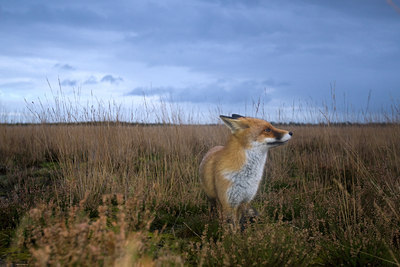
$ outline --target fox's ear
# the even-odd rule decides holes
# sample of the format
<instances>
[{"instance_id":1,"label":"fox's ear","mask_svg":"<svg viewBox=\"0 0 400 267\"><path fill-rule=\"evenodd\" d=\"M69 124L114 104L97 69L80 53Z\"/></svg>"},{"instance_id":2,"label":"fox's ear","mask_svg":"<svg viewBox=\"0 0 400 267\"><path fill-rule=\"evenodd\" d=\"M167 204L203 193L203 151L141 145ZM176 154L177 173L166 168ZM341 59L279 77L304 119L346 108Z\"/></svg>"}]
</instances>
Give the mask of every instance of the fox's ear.
<instances>
[{"instance_id":1,"label":"fox's ear","mask_svg":"<svg viewBox=\"0 0 400 267\"><path fill-rule=\"evenodd\" d=\"M231 118L236 119L243 118L245 117L238 114L232 114Z\"/></svg>"},{"instance_id":2,"label":"fox's ear","mask_svg":"<svg viewBox=\"0 0 400 267\"><path fill-rule=\"evenodd\" d=\"M248 128L248 126L240 120L240 118L244 117L236 114L233 114L232 117L231 117L220 115L220 117L228 128L230 129L232 133L234 133L242 129Z\"/></svg>"}]
</instances>

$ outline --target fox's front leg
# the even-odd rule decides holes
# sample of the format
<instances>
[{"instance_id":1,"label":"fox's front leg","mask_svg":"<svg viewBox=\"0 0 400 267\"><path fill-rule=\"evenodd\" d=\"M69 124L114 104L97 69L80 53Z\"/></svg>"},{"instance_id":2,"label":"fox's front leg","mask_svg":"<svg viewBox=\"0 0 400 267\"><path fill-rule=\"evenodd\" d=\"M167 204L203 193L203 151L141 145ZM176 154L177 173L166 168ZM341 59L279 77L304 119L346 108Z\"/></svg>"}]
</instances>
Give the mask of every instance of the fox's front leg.
<instances>
[{"instance_id":1,"label":"fox's front leg","mask_svg":"<svg viewBox=\"0 0 400 267\"><path fill-rule=\"evenodd\" d=\"M239 225L239 216L238 207L236 206L231 206L227 201L223 201L222 203L221 201L222 212L222 216L223 220L231 225L231 229L235 232Z\"/></svg>"},{"instance_id":2,"label":"fox's front leg","mask_svg":"<svg viewBox=\"0 0 400 267\"><path fill-rule=\"evenodd\" d=\"M240 211L239 210L240 216L240 220L239 220L241 227L242 230L244 230L246 224L249 223L254 223L255 221L255 220L259 215L258 211L248 203L244 203L246 204L242 204Z\"/></svg>"},{"instance_id":3,"label":"fox's front leg","mask_svg":"<svg viewBox=\"0 0 400 267\"><path fill-rule=\"evenodd\" d=\"M259 214L257 210L252 206L248 203L245 203L243 209L243 214L242 212L243 217L246 217L252 220L257 217L259 216Z\"/></svg>"}]
</instances>

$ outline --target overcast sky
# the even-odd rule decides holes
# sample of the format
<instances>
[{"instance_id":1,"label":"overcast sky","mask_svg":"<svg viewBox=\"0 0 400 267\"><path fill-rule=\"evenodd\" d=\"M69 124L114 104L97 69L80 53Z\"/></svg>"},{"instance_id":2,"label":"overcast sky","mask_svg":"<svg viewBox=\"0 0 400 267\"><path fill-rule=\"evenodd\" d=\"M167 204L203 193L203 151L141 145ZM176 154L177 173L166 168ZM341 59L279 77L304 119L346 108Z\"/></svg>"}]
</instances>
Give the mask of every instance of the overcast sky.
<instances>
[{"instance_id":1,"label":"overcast sky","mask_svg":"<svg viewBox=\"0 0 400 267\"><path fill-rule=\"evenodd\" d=\"M0 106L7 111L21 110L28 103L51 96L47 79L54 90L61 85L64 95L71 96L78 91L82 99L93 96L100 101L115 101L124 105L139 106L144 94L149 101L155 102L160 98L187 107L197 107L200 112L218 107L227 112L244 112L251 102L261 97L262 101L269 109L292 105L293 101L320 104L331 99L331 87L335 87L338 100L355 110L367 109L368 94L372 94L368 109L378 111L400 101L400 24L400 1L370 0L347 0L325 1L318 0L274 1L240 0L224 1L199 0L189 1L168 0L158 1L42 1L0 0Z\"/></svg>"}]
</instances>

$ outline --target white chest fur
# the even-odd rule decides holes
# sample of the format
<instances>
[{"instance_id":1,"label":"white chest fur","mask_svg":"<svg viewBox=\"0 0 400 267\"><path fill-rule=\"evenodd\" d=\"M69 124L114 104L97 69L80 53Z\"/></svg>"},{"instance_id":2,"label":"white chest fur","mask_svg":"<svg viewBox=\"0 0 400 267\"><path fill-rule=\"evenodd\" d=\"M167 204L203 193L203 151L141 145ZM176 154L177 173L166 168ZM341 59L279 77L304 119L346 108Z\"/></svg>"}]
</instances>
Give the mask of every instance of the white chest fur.
<instances>
[{"instance_id":1,"label":"white chest fur","mask_svg":"<svg viewBox=\"0 0 400 267\"><path fill-rule=\"evenodd\" d=\"M251 201L257 193L258 187L262 177L267 155L268 149L264 146L260 147L256 147L246 150L246 159L245 163L241 169L237 171L224 173L225 177L232 182L231 186L227 191L227 197L229 204L235 207L243 203L247 203Z\"/></svg>"}]
</instances>

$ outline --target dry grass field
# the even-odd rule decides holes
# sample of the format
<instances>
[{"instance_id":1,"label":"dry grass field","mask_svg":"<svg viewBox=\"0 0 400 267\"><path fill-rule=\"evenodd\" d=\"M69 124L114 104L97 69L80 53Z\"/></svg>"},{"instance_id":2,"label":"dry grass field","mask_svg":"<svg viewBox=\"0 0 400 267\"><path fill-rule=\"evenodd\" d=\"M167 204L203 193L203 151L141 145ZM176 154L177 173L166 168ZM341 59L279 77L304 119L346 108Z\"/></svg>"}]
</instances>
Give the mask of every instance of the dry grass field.
<instances>
[{"instance_id":1,"label":"dry grass field","mask_svg":"<svg viewBox=\"0 0 400 267\"><path fill-rule=\"evenodd\" d=\"M269 153L263 180L253 204L260 212L259 218L242 232L234 233L216 218L210 217L207 201L200 188L198 173L199 162L208 149L215 145L224 144L230 133L223 125L133 125L118 123L0 125L0 255L1 261L11 263L27 263L40 266L55 265L69 266L196 265L275 266L346 265L355 266L369 265L400 266L400 124L394 124L278 126L295 132L288 145L273 149Z\"/></svg>"}]
</instances>

